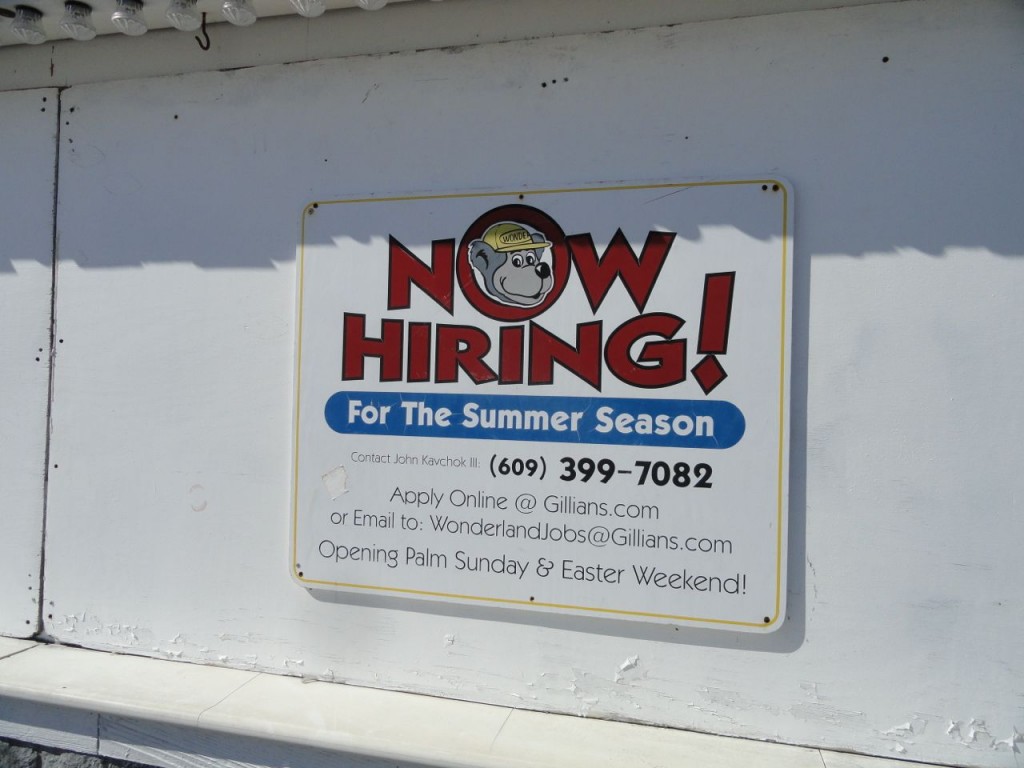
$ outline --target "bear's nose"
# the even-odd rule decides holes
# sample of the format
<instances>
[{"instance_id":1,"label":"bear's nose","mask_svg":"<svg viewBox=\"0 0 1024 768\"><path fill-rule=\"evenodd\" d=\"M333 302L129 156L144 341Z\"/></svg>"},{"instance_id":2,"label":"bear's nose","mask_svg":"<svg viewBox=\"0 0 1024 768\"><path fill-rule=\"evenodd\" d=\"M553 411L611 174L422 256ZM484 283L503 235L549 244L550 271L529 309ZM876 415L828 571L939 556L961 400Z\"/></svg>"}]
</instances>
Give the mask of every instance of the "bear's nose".
<instances>
[{"instance_id":1,"label":"bear's nose","mask_svg":"<svg viewBox=\"0 0 1024 768\"><path fill-rule=\"evenodd\" d=\"M538 276L542 279L547 279L551 273L550 268L548 264L543 262L536 267L536 272Z\"/></svg>"}]
</instances>

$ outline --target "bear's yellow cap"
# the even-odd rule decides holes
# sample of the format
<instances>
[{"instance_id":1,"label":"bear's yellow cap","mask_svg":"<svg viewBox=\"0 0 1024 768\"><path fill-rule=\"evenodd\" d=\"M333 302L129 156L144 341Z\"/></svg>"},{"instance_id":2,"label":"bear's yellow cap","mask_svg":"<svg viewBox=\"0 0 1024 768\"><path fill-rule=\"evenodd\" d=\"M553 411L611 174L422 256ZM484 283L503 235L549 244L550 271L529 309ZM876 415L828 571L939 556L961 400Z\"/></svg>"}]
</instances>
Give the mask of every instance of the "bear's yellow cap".
<instances>
[{"instance_id":1,"label":"bear's yellow cap","mask_svg":"<svg viewBox=\"0 0 1024 768\"><path fill-rule=\"evenodd\" d=\"M529 232L521 225L511 222L501 222L490 227L481 239L497 252L510 252L514 251L550 247L551 243L547 241L535 242Z\"/></svg>"}]
</instances>

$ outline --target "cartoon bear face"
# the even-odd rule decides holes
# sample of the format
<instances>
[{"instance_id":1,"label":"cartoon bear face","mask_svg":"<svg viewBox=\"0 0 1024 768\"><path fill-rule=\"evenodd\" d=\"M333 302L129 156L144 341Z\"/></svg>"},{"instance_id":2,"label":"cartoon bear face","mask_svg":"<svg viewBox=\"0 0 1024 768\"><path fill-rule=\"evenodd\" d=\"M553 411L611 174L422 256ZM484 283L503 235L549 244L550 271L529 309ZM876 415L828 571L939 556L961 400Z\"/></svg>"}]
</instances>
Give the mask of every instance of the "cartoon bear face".
<instances>
[{"instance_id":1,"label":"cartoon bear face","mask_svg":"<svg viewBox=\"0 0 1024 768\"><path fill-rule=\"evenodd\" d=\"M482 277L485 291L493 298L504 304L528 307L536 306L542 302L551 290L554 282L550 265L543 260L545 249L551 245L542 234L529 232L522 226L513 222L503 222L490 226L481 239L470 242L468 256L472 266Z\"/></svg>"}]
</instances>

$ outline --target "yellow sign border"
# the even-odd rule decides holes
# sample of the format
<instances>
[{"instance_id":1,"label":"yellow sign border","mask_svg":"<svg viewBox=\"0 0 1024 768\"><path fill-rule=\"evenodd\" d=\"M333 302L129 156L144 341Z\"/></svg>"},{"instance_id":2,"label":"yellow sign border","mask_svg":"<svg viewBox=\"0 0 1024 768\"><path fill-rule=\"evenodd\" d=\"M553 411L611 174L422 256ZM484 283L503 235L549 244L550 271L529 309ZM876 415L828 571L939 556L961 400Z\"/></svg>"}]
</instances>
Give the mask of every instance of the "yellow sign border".
<instances>
[{"instance_id":1,"label":"yellow sign border","mask_svg":"<svg viewBox=\"0 0 1024 768\"><path fill-rule=\"evenodd\" d=\"M782 600L783 536L785 513L784 476L787 427L787 333L790 316L788 309L790 275L789 186L778 178L760 179L603 186L557 189L350 198L314 201L303 206L301 217L301 236L297 275L297 311L295 374L295 397L293 417L292 538L291 575L302 585L337 587L401 595L410 595L530 607L564 609L604 614L675 620L695 623L739 626L773 630L780 617ZM782 192L782 258L781 283L779 381L779 436L777 464L776 571L775 613L764 622L748 622L533 601L309 579L304 577L297 561L299 430L301 400L302 340L306 218L320 205L517 196L520 200L530 196L558 194L618 191L673 189L741 185L758 185Z\"/></svg>"}]
</instances>

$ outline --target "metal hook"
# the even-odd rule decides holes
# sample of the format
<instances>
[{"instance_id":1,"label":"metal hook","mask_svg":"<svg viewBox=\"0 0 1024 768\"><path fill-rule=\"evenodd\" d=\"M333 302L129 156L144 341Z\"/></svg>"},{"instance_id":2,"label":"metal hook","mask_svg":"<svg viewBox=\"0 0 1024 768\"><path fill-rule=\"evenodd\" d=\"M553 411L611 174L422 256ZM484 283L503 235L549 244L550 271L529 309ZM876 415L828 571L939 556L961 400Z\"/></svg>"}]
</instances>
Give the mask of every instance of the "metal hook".
<instances>
[{"instance_id":1,"label":"metal hook","mask_svg":"<svg viewBox=\"0 0 1024 768\"><path fill-rule=\"evenodd\" d=\"M211 42L206 27L206 19L207 13L202 11L202 18L201 27L202 39L197 35L195 39L200 48L205 51L209 50L211 46Z\"/></svg>"}]
</instances>

